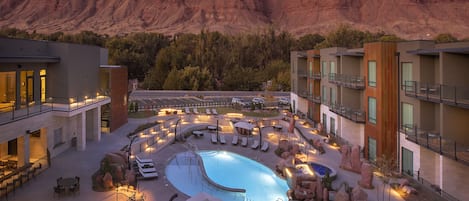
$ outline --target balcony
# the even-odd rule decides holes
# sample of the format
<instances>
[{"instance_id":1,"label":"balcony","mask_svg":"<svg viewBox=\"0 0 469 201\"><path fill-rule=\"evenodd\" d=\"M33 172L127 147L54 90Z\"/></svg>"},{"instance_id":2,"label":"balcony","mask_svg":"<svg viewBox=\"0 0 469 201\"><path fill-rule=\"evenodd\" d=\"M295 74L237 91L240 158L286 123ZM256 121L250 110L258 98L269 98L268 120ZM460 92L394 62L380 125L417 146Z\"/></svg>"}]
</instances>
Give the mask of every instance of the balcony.
<instances>
[{"instance_id":1,"label":"balcony","mask_svg":"<svg viewBox=\"0 0 469 201\"><path fill-rule=\"evenodd\" d=\"M308 98L309 100L315 103L321 104L321 96L317 96L309 95Z\"/></svg>"},{"instance_id":2,"label":"balcony","mask_svg":"<svg viewBox=\"0 0 469 201\"><path fill-rule=\"evenodd\" d=\"M311 77L316 80L321 80L321 73L319 72L317 73L312 73Z\"/></svg>"},{"instance_id":3,"label":"balcony","mask_svg":"<svg viewBox=\"0 0 469 201\"><path fill-rule=\"evenodd\" d=\"M365 117L366 119L365 112L365 111L354 109L344 106L337 104L331 104L330 108L329 109L330 111L335 113L339 115L357 123L365 123Z\"/></svg>"},{"instance_id":4,"label":"balcony","mask_svg":"<svg viewBox=\"0 0 469 201\"><path fill-rule=\"evenodd\" d=\"M364 77L351 75L338 74L334 73L330 73L329 76L329 82L334 84L348 88L355 89L365 89L365 86Z\"/></svg>"},{"instance_id":5,"label":"balcony","mask_svg":"<svg viewBox=\"0 0 469 201\"><path fill-rule=\"evenodd\" d=\"M12 122L28 118L48 112L52 111L70 113L75 112L79 112L79 110L98 103L103 104L110 102L110 98L105 95L98 95L98 94L94 97L86 97L79 99L78 97L72 98L49 98L44 102L39 103L31 102L25 107L18 109L14 107L14 104L0 108L0 125L4 125Z\"/></svg>"},{"instance_id":6,"label":"balcony","mask_svg":"<svg viewBox=\"0 0 469 201\"><path fill-rule=\"evenodd\" d=\"M419 128L415 125L404 125L400 127L400 132L406 134L406 139L426 148L440 154L457 161L461 163L469 166L469 146L465 146L461 144L459 144L454 140L448 138L442 137L438 131L432 131Z\"/></svg>"},{"instance_id":7,"label":"balcony","mask_svg":"<svg viewBox=\"0 0 469 201\"><path fill-rule=\"evenodd\" d=\"M308 78L308 74L306 72L302 71L298 71L297 74L298 77L304 78Z\"/></svg>"},{"instance_id":8,"label":"balcony","mask_svg":"<svg viewBox=\"0 0 469 201\"><path fill-rule=\"evenodd\" d=\"M435 84L425 83L414 81L406 81L402 87L405 92L405 96L414 97L426 101L438 103L442 103L462 108L469 109L469 88L463 87L458 87L439 84Z\"/></svg>"},{"instance_id":9,"label":"balcony","mask_svg":"<svg viewBox=\"0 0 469 201\"><path fill-rule=\"evenodd\" d=\"M309 95L307 91L300 91L298 95L299 96L303 98L308 98Z\"/></svg>"}]
</instances>

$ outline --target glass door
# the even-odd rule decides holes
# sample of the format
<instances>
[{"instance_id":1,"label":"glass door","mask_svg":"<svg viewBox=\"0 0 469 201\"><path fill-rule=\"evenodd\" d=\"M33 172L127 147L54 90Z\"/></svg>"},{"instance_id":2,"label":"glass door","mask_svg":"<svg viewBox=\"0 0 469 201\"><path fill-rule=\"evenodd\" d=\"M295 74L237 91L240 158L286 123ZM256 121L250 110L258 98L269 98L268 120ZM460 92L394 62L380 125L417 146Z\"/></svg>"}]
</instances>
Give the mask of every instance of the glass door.
<instances>
[{"instance_id":1,"label":"glass door","mask_svg":"<svg viewBox=\"0 0 469 201\"><path fill-rule=\"evenodd\" d=\"M403 147L402 148L402 173L406 174L410 176L413 176L413 152Z\"/></svg>"},{"instance_id":2,"label":"glass door","mask_svg":"<svg viewBox=\"0 0 469 201\"><path fill-rule=\"evenodd\" d=\"M368 139L368 159L373 162L377 161L376 160L376 154L377 156L376 151L377 149L376 144L376 140L370 137Z\"/></svg>"}]
</instances>

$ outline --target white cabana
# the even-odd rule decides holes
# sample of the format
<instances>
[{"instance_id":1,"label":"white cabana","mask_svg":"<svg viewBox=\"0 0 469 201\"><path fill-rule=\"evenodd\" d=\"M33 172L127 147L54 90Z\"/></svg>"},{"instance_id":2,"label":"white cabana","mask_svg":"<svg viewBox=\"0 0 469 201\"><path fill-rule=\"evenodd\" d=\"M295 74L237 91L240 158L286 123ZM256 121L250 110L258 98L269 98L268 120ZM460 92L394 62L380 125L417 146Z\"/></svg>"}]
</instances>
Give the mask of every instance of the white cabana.
<instances>
[{"instance_id":1,"label":"white cabana","mask_svg":"<svg viewBox=\"0 0 469 201\"><path fill-rule=\"evenodd\" d=\"M236 128L240 128L252 131L255 126L247 122L240 122L242 121L235 123L234 126Z\"/></svg>"},{"instance_id":2,"label":"white cabana","mask_svg":"<svg viewBox=\"0 0 469 201\"><path fill-rule=\"evenodd\" d=\"M191 197L192 198L190 198L185 201L221 201L223 200L214 197L204 192L201 192L196 195Z\"/></svg>"}]
</instances>

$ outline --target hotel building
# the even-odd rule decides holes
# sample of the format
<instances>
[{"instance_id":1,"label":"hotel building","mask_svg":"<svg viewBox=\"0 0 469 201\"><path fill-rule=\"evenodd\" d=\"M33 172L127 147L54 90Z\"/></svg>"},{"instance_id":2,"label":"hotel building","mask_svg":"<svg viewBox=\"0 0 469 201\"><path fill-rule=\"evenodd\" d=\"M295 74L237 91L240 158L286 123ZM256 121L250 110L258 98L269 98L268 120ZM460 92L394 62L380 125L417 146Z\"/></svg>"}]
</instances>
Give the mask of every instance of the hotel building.
<instances>
[{"instance_id":1,"label":"hotel building","mask_svg":"<svg viewBox=\"0 0 469 201\"><path fill-rule=\"evenodd\" d=\"M107 132L114 130L127 122L127 68L118 66L107 65L108 53L106 49L95 46L43 41L4 38L0 38L0 160L14 162L17 168L36 162L48 165L45 161L71 148L82 150L86 149L86 145L89 140L100 141L102 131Z\"/></svg>"},{"instance_id":2,"label":"hotel building","mask_svg":"<svg viewBox=\"0 0 469 201\"><path fill-rule=\"evenodd\" d=\"M469 177L469 134L469 80L464 77L469 73L469 42L439 44L429 41L412 41L408 42L378 42L364 44L364 48L356 49L349 49L337 47L306 51L306 59L303 52L291 52L292 102L298 104L293 109L296 113L301 114L315 125L321 124L323 132L343 142L361 147L365 158L372 162L384 155L388 158L392 158L398 162L400 171L431 187L443 197L447 199L455 198L461 200L469 199L466 192L459 190L469 188L469 184L463 179Z\"/></svg>"}]
</instances>

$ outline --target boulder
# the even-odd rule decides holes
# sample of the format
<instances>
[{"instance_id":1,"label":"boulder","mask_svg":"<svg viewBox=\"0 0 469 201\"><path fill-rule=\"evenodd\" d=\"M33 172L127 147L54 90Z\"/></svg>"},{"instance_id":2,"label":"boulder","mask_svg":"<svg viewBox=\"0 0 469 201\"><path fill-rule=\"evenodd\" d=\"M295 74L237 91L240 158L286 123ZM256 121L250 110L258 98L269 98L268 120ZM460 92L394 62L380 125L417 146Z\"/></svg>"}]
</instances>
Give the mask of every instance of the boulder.
<instances>
[{"instance_id":1,"label":"boulder","mask_svg":"<svg viewBox=\"0 0 469 201\"><path fill-rule=\"evenodd\" d=\"M320 179L319 178L316 182L316 199L318 200L322 200L324 196L323 195L323 187Z\"/></svg>"},{"instance_id":2,"label":"boulder","mask_svg":"<svg viewBox=\"0 0 469 201\"><path fill-rule=\"evenodd\" d=\"M348 193L346 192L345 188L342 188L335 194L334 201L350 201Z\"/></svg>"},{"instance_id":3,"label":"boulder","mask_svg":"<svg viewBox=\"0 0 469 201\"><path fill-rule=\"evenodd\" d=\"M356 185L354 189L353 187L352 194L352 201L367 201L368 196L366 192L361 189L359 185L357 185L357 187Z\"/></svg>"},{"instance_id":4,"label":"boulder","mask_svg":"<svg viewBox=\"0 0 469 201\"><path fill-rule=\"evenodd\" d=\"M373 168L370 164L366 163L363 163L361 169L361 178L359 182L358 183L361 187L369 189L372 189L373 187L372 183L373 179Z\"/></svg>"},{"instance_id":5,"label":"boulder","mask_svg":"<svg viewBox=\"0 0 469 201\"><path fill-rule=\"evenodd\" d=\"M105 157L105 159L107 159L111 164L113 163L124 164L122 165L127 164L127 158L125 158L118 154L114 153L107 153Z\"/></svg>"},{"instance_id":6,"label":"boulder","mask_svg":"<svg viewBox=\"0 0 469 201\"><path fill-rule=\"evenodd\" d=\"M340 168L346 169L347 170L351 170L352 168L351 160L350 155L350 147L347 145L342 145L340 149L341 155L341 159Z\"/></svg>"},{"instance_id":7,"label":"boulder","mask_svg":"<svg viewBox=\"0 0 469 201\"><path fill-rule=\"evenodd\" d=\"M329 201L329 192L327 188L323 188L323 195L322 193L323 197L322 197L324 201ZM321 201L321 199L317 199L320 201Z\"/></svg>"},{"instance_id":8,"label":"boulder","mask_svg":"<svg viewBox=\"0 0 469 201\"><path fill-rule=\"evenodd\" d=\"M360 159L360 147L357 145L356 145L352 147L351 154L351 170L355 172L360 173L361 171L361 167L362 163Z\"/></svg>"},{"instance_id":9,"label":"boulder","mask_svg":"<svg viewBox=\"0 0 469 201\"><path fill-rule=\"evenodd\" d=\"M110 189L114 187L113 184L112 175L108 172L106 172L105 175L104 174L102 181L103 179L103 187L106 189Z\"/></svg>"}]
</instances>

